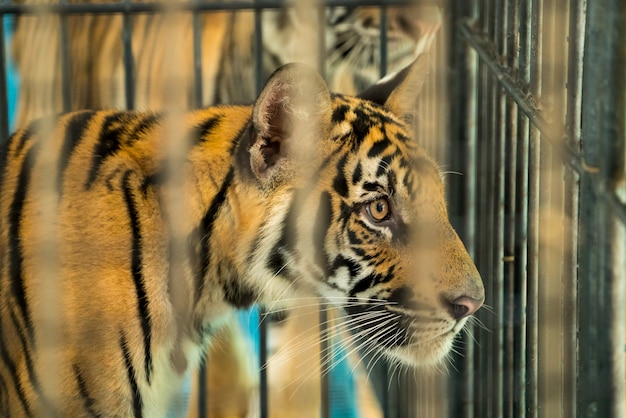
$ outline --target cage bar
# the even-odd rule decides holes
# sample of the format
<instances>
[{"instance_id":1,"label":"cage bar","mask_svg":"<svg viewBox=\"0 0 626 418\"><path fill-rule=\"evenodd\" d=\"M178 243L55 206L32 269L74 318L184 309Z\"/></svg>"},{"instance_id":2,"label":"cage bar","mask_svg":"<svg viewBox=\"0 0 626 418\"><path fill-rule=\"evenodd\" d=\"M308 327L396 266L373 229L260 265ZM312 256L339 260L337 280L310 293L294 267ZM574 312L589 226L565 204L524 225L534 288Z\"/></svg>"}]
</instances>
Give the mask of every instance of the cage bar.
<instances>
[{"instance_id":1,"label":"cage bar","mask_svg":"<svg viewBox=\"0 0 626 418\"><path fill-rule=\"evenodd\" d=\"M388 50L387 52L388 38L388 10L386 6L382 5L379 12L380 14L380 76L385 76L388 72L387 68Z\"/></svg>"},{"instance_id":2,"label":"cage bar","mask_svg":"<svg viewBox=\"0 0 626 418\"><path fill-rule=\"evenodd\" d=\"M606 184L613 197L615 190L611 185L616 168L623 170L624 159L623 148L620 153L615 147L624 147L624 91L626 87L623 76L624 50L618 46L622 40L625 11L619 1L611 1L603 4L588 2L585 32L585 45L582 104L582 133L585 155L581 185L581 209L582 233L580 294L585 296L581 299L579 318L581 326L580 334L579 383L577 410L590 416L615 417L624 401L623 384L624 370L618 370L618 358L623 358L623 352L616 352L612 334L613 325L621 321L622 328L624 319L615 317L622 307L613 305L617 300L612 294L620 277L612 267L623 254L615 254L612 246L619 247L613 242L615 230L612 226L612 215L606 202L598 198L596 184ZM599 379L603 379L604 385L593 384ZM593 325L598 323L607 324L600 327Z\"/></svg>"},{"instance_id":3,"label":"cage bar","mask_svg":"<svg viewBox=\"0 0 626 418\"><path fill-rule=\"evenodd\" d=\"M528 242L527 257L528 302L527 313L528 317L527 340L528 387L527 408L527 417L538 417L538 325L539 297L538 289L539 281L539 230L541 154L540 133L538 129L531 125L529 135L529 162L527 207L528 215ZM529 93L537 98L541 97L542 91L541 85L542 75L541 69L542 63L542 56L543 4L542 0L532 0L528 5L530 16L528 16L529 32L529 44L527 45L529 57Z\"/></svg>"},{"instance_id":4,"label":"cage bar","mask_svg":"<svg viewBox=\"0 0 626 418\"><path fill-rule=\"evenodd\" d=\"M165 3L157 1L153 2L139 3L122 1L113 3L82 3L24 4L12 3L0 4L0 14L7 15L36 14L80 14L161 13L165 11ZM190 12L207 11L262 10L285 8L285 0L254 0L252 1L214 2L182 2L177 5L177 10ZM379 6L383 4L387 6L407 6L413 4L415 0L324 0L324 5L328 7L335 7L339 6L354 7Z\"/></svg>"},{"instance_id":5,"label":"cage bar","mask_svg":"<svg viewBox=\"0 0 626 418\"><path fill-rule=\"evenodd\" d=\"M198 13L193 13L192 17L193 37L193 50L194 82L193 103L194 107L199 108L203 106L203 78L202 49L202 37L201 30L203 26L202 15Z\"/></svg>"},{"instance_id":6,"label":"cage bar","mask_svg":"<svg viewBox=\"0 0 626 418\"><path fill-rule=\"evenodd\" d=\"M264 320L266 316L265 312L261 309L260 315L259 332L259 344L258 351L260 368L259 373L259 412L261 418L269 418L268 387L267 352L268 335L267 322ZM262 58L263 38L263 26L261 12L260 8L254 8L254 37L253 48L255 75L255 89L258 95L261 91L264 83L263 74L263 62ZM253 0L258 5L262 0Z\"/></svg>"},{"instance_id":7,"label":"cage bar","mask_svg":"<svg viewBox=\"0 0 626 418\"><path fill-rule=\"evenodd\" d=\"M70 81L71 75L71 60L69 46L68 21L68 16L64 15L59 15L59 21L60 33L59 31L61 60L60 60L62 95L62 106L63 112L68 112L71 108L71 85ZM60 0L60 4L66 3L66 0Z\"/></svg>"},{"instance_id":8,"label":"cage bar","mask_svg":"<svg viewBox=\"0 0 626 418\"><path fill-rule=\"evenodd\" d=\"M133 109L135 106L135 99L134 94L135 84L134 64L132 48L132 17L127 13L123 14L122 34L123 52L124 74L125 104L127 109ZM130 3L130 0L124 0L124 3L128 6L137 3Z\"/></svg>"},{"instance_id":9,"label":"cage bar","mask_svg":"<svg viewBox=\"0 0 626 418\"><path fill-rule=\"evenodd\" d=\"M495 177L494 193L495 217L494 228L495 242L492 263L492 295L494 314L493 341L496 349L494 355L495 360L492 389L493 405L493 413L496 417L503 416L504 398L503 394L504 384L504 355L503 351L504 339L504 329L501 316L504 312L505 287L504 282L504 265L503 261L504 249L505 201L505 194L506 130L507 110L506 99L501 89L493 83L496 94L496 105L495 114L496 124L494 133L495 165L493 173ZM497 20L496 29L494 34L501 57L506 55L507 16L508 2L497 2L495 16Z\"/></svg>"},{"instance_id":10,"label":"cage bar","mask_svg":"<svg viewBox=\"0 0 626 418\"><path fill-rule=\"evenodd\" d=\"M7 81L7 75L5 39L5 22L6 16L0 14L0 134L4 140L9 136L8 94Z\"/></svg>"},{"instance_id":11,"label":"cage bar","mask_svg":"<svg viewBox=\"0 0 626 418\"><path fill-rule=\"evenodd\" d=\"M478 245L477 232L477 168L476 163L477 121L478 117L477 100L478 91L477 84L477 57L474 51L463 42L455 42L459 29L451 20L452 42L452 71L450 77L450 102L453 106L451 128L454 149L449 154L451 168L462 167L463 176L450 176L447 182L452 222L457 229L470 255L475 259ZM453 380L452 391L456 403L450 412L455 416L461 416L465 418L473 418L476 407L475 384L476 375L475 366L477 355L471 335L479 332L473 324L468 324L468 330L463 336L464 355L454 358L459 370ZM476 0L470 0L466 2L450 2L451 15L455 17L461 16L476 19L478 7Z\"/></svg>"}]
</instances>

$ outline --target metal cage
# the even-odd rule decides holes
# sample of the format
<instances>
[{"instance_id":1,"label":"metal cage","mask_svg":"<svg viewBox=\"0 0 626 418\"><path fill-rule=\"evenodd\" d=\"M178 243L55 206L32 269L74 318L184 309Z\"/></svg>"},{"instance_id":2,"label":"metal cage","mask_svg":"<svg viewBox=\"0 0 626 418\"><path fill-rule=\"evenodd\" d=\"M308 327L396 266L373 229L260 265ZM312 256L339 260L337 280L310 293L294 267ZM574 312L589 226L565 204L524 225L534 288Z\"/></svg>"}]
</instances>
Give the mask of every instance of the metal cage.
<instances>
[{"instance_id":1,"label":"metal cage","mask_svg":"<svg viewBox=\"0 0 626 418\"><path fill-rule=\"evenodd\" d=\"M619 0L586 1L582 0L445 0L427 2L441 6L444 24L436 42L436 73L424 119L437 125L428 132L439 140L431 147L451 174L447 176L450 216L476 263L486 286L488 305L459 344L449 372L435 375L391 370L383 366L369 372L384 417L609 417L626 417L626 46L626 6ZM6 139L11 125L9 110L14 104L7 85L8 48L6 27L17 14L51 13L59 16L64 111L70 109L70 57L66 22L69 15L122 14L126 108L134 108L134 65L131 44L132 16L139 13L162 13L162 4L125 0L102 3L60 1L50 4L3 1L0 7L0 135ZM294 6L281 0L221 1L197 1L177 3L177 9L197 14L228 10L254 10L256 87L260 89L264 80L260 41L263 30L261 15L265 9ZM319 11L328 6L371 6L381 8L380 74L387 73L387 8L415 3L410 1L373 1L331 0L318 2ZM339 417L331 412L333 383L325 374L321 380L321 417ZM259 417L272 417L267 391L267 368L260 368ZM194 73L198 92L202 91L199 25L194 19ZM265 364L267 332L261 325L259 362ZM197 406L200 417L206 414L206 398L201 398ZM324 35L320 32L318 48L324 50ZM328 318L322 308L319 321L325 324ZM195 98L196 105L201 105L201 92Z\"/></svg>"}]
</instances>

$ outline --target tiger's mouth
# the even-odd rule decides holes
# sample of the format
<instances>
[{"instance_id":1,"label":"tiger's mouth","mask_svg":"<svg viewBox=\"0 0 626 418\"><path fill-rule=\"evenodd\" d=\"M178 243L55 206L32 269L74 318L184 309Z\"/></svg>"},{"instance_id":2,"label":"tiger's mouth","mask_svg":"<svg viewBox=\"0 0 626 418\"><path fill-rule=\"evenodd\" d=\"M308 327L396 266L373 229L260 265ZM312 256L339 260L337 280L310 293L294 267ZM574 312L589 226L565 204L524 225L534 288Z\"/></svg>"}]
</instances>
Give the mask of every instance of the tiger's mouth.
<instances>
[{"instance_id":1,"label":"tiger's mouth","mask_svg":"<svg viewBox=\"0 0 626 418\"><path fill-rule=\"evenodd\" d=\"M415 311L390 305L369 303L353 303L344 308L348 315L349 327L358 344L360 352L368 354L378 352L388 357L413 366L427 366L436 365L442 362L451 350L453 342L458 333L462 330L467 318L457 320L442 318L435 319L423 309Z\"/></svg>"}]
</instances>

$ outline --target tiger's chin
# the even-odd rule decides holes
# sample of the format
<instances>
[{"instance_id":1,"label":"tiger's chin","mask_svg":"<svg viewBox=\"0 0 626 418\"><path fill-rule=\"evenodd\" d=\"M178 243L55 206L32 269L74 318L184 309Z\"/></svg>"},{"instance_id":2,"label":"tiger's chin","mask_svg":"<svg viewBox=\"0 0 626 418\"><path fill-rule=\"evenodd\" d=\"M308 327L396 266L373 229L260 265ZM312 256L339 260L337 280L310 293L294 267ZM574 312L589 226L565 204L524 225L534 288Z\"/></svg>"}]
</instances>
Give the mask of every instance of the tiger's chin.
<instances>
[{"instance_id":1,"label":"tiger's chin","mask_svg":"<svg viewBox=\"0 0 626 418\"><path fill-rule=\"evenodd\" d=\"M398 346L386 349L387 355L394 360L398 361L409 366L420 368L437 368L443 364L452 350L455 338L463 328L467 318L464 318L456 323L451 329L441 334L432 337L426 336L420 336L415 343L405 346Z\"/></svg>"},{"instance_id":2,"label":"tiger's chin","mask_svg":"<svg viewBox=\"0 0 626 418\"><path fill-rule=\"evenodd\" d=\"M387 349L387 355L392 359L406 365L422 369L440 366L445 360L452 348L455 334L449 333L436 339L423 343L418 343L414 344L409 347L396 347L391 349Z\"/></svg>"}]
</instances>

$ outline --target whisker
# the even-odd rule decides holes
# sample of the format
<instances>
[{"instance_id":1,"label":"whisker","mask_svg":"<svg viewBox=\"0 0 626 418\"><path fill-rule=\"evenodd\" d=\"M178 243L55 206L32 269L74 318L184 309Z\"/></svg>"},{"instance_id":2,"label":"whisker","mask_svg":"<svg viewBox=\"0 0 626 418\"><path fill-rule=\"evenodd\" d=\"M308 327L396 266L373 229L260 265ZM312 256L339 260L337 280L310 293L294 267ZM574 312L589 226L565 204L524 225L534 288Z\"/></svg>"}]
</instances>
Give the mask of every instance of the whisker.
<instances>
[{"instance_id":1,"label":"whisker","mask_svg":"<svg viewBox=\"0 0 626 418\"><path fill-rule=\"evenodd\" d=\"M444 171L440 174L443 176L447 176L446 175L452 174L460 176L464 176L464 173L456 171Z\"/></svg>"},{"instance_id":2,"label":"whisker","mask_svg":"<svg viewBox=\"0 0 626 418\"><path fill-rule=\"evenodd\" d=\"M330 332L338 330L351 333L360 328L374 317L378 317L389 313L381 312L371 312L356 318L351 318L347 321L343 320L338 321L334 319L330 319L325 323L328 325L337 322L334 326L327 329L327 333L332 334L319 338L318 333L319 328L317 325L315 330L309 329L302 332L283 345L284 349L279 350L276 354L283 354L288 350L293 352L290 355L285 357L284 361L291 359L300 353L302 349L321 342L328 341L332 339L334 335ZM310 336L303 340L301 336L310 332L311 332L315 335ZM299 341L297 344L293 345L290 344L295 341Z\"/></svg>"},{"instance_id":3,"label":"whisker","mask_svg":"<svg viewBox=\"0 0 626 418\"><path fill-rule=\"evenodd\" d=\"M289 260L274 274L270 280L267 280L265 284L261 290L258 294L254 302L254 304L258 304L261 297L266 291L268 287L273 280L275 278L288 266L291 261L292 260Z\"/></svg>"}]
</instances>

